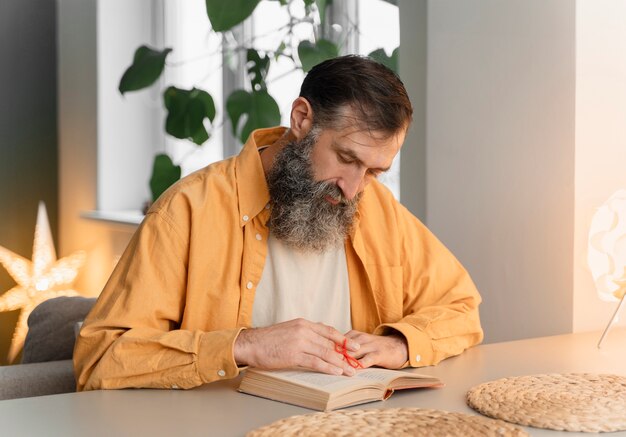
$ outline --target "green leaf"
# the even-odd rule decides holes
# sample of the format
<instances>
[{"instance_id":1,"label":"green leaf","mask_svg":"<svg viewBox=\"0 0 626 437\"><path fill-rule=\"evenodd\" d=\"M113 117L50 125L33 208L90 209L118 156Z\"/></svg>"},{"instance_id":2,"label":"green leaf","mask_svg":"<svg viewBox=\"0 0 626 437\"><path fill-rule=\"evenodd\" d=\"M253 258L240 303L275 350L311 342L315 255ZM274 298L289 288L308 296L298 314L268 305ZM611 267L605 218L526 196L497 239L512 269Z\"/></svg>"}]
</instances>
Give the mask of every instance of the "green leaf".
<instances>
[{"instance_id":1,"label":"green leaf","mask_svg":"<svg viewBox=\"0 0 626 437\"><path fill-rule=\"evenodd\" d=\"M214 102L211 96L205 91L194 88L191 90L184 90L171 86L164 92L164 101L168 114L166 120L166 132L174 137L182 139L188 139L199 145L203 144L210 136L204 125L204 119L208 118L211 123L214 120L216 113Z\"/></svg>"},{"instance_id":2,"label":"green leaf","mask_svg":"<svg viewBox=\"0 0 626 437\"><path fill-rule=\"evenodd\" d=\"M165 154L157 154L154 160L151 178L149 183L153 202L157 200L159 196L173 184L181 178L181 167L174 164L169 156Z\"/></svg>"},{"instance_id":3,"label":"green leaf","mask_svg":"<svg viewBox=\"0 0 626 437\"><path fill-rule=\"evenodd\" d=\"M339 48L332 42L324 39L320 39L314 44L309 41L302 41L298 47L298 53L303 71L308 72L316 65L326 60L334 58L339 55Z\"/></svg>"},{"instance_id":4,"label":"green leaf","mask_svg":"<svg viewBox=\"0 0 626 437\"><path fill-rule=\"evenodd\" d=\"M287 46L286 45L285 41L281 41L280 45L278 47L274 53L274 60L277 61L278 61L279 57L284 53Z\"/></svg>"},{"instance_id":5,"label":"green leaf","mask_svg":"<svg viewBox=\"0 0 626 437\"><path fill-rule=\"evenodd\" d=\"M212 26L213 30L217 32L222 32L230 29L234 26L242 22L250 16L260 1L261 0L206 0L206 6L207 14Z\"/></svg>"},{"instance_id":6,"label":"green leaf","mask_svg":"<svg viewBox=\"0 0 626 437\"><path fill-rule=\"evenodd\" d=\"M240 139L243 144L253 130L261 128L275 126L280 124L281 117L278 105L274 99L265 90L249 92L242 90L236 90L227 98L226 107L233 129L233 135Z\"/></svg>"},{"instance_id":7,"label":"green leaf","mask_svg":"<svg viewBox=\"0 0 626 437\"><path fill-rule=\"evenodd\" d=\"M258 91L267 88L265 81L266 76L267 76L270 64L270 57L267 55L261 57L257 51L253 49L247 49L247 55L248 71L250 78L252 89Z\"/></svg>"},{"instance_id":8,"label":"green leaf","mask_svg":"<svg viewBox=\"0 0 626 437\"><path fill-rule=\"evenodd\" d=\"M229 96L226 103L226 110L231 122L233 136L237 137L238 128L241 117L248 111L251 106L251 94L244 90L234 90Z\"/></svg>"},{"instance_id":9,"label":"green leaf","mask_svg":"<svg viewBox=\"0 0 626 437\"><path fill-rule=\"evenodd\" d=\"M391 58L395 60L396 70L393 70L397 72L398 72L397 68L399 67L398 58L399 60L399 46L392 51L392 53Z\"/></svg>"},{"instance_id":10,"label":"green leaf","mask_svg":"<svg viewBox=\"0 0 626 437\"><path fill-rule=\"evenodd\" d=\"M166 57L173 49L167 48L162 51L155 50L147 46L141 46L135 51L133 63L125 72L122 77L118 86L119 92L123 95L125 92L139 90L152 85L159 77L163 71Z\"/></svg>"},{"instance_id":11,"label":"green leaf","mask_svg":"<svg viewBox=\"0 0 626 437\"><path fill-rule=\"evenodd\" d=\"M205 91L194 88L191 92L190 95L191 98L203 103L206 117L212 122L215 118L216 114L216 110L214 102L212 96Z\"/></svg>"},{"instance_id":12,"label":"green leaf","mask_svg":"<svg viewBox=\"0 0 626 437\"><path fill-rule=\"evenodd\" d=\"M390 69L398 74L398 55L399 47L394 49L391 56L388 56L382 47L371 52L368 56L374 60L384 65Z\"/></svg>"},{"instance_id":13,"label":"green leaf","mask_svg":"<svg viewBox=\"0 0 626 437\"><path fill-rule=\"evenodd\" d=\"M190 99L188 107L187 125L189 128L187 132L189 134L184 138L189 138L193 142L199 146L209 139L209 135L203 124L203 121L206 115L206 111L203 102L197 99Z\"/></svg>"}]
</instances>

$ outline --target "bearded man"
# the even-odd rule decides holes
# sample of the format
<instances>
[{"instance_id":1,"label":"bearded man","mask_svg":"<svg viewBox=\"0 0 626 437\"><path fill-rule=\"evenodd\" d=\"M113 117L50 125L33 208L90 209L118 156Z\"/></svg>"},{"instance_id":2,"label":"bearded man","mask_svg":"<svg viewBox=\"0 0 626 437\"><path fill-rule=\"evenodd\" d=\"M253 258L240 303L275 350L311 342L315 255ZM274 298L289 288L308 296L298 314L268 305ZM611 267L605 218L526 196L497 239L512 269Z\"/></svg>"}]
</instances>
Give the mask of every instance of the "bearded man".
<instances>
[{"instance_id":1,"label":"bearded man","mask_svg":"<svg viewBox=\"0 0 626 437\"><path fill-rule=\"evenodd\" d=\"M412 117L412 107L402 82L391 70L365 57L347 56L327 61L310 70L292 107L289 127L255 130L238 156L219 162L186 177L163 194L146 215L80 332L74 354L78 390L136 387L189 388L217 380L236 377L245 365L271 369L298 367L338 375L353 375L356 367L400 368L432 365L483 340L478 313L480 297L469 276L452 254L375 179L389 168L400 149Z\"/></svg>"}]
</instances>

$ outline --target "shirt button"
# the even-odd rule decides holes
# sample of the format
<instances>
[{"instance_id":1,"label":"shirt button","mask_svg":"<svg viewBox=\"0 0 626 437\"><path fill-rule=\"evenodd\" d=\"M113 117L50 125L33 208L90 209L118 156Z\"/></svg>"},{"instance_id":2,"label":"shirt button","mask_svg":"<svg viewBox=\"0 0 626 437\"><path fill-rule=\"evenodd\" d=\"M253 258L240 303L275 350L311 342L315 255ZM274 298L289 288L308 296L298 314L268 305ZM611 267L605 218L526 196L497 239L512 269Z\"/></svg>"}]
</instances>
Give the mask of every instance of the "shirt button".
<instances>
[{"instance_id":1,"label":"shirt button","mask_svg":"<svg viewBox=\"0 0 626 437\"><path fill-rule=\"evenodd\" d=\"M421 357L419 354L415 356L415 360L416 362L420 362L421 361Z\"/></svg>"},{"instance_id":2,"label":"shirt button","mask_svg":"<svg viewBox=\"0 0 626 437\"><path fill-rule=\"evenodd\" d=\"M253 285L253 283L252 282L248 282L246 285L247 290L248 289L252 289Z\"/></svg>"},{"instance_id":3,"label":"shirt button","mask_svg":"<svg viewBox=\"0 0 626 437\"><path fill-rule=\"evenodd\" d=\"M256 234L256 238L259 242L260 240L261 242L262 238L261 234L256 233L258 234Z\"/></svg>"},{"instance_id":4,"label":"shirt button","mask_svg":"<svg viewBox=\"0 0 626 437\"><path fill-rule=\"evenodd\" d=\"M246 222L249 220L249 216L248 215L244 215L242 218L243 221Z\"/></svg>"},{"instance_id":5,"label":"shirt button","mask_svg":"<svg viewBox=\"0 0 626 437\"><path fill-rule=\"evenodd\" d=\"M225 371L220 369L217 373L219 375L217 376L223 377L227 374L226 373Z\"/></svg>"}]
</instances>

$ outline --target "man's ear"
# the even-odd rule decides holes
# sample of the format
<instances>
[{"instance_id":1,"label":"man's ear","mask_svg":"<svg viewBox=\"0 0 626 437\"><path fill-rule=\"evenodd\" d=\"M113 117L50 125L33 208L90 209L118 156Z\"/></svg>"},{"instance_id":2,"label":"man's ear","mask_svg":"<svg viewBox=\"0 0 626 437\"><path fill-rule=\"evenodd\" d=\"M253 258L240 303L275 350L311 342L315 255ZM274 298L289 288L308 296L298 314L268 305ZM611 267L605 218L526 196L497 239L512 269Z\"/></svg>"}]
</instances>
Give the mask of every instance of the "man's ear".
<instances>
[{"instance_id":1,"label":"man's ear","mask_svg":"<svg viewBox=\"0 0 626 437\"><path fill-rule=\"evenodd\" d=\"M290 121L291 122L290 129L298 141L305 137L312 127L313 123L313 110L308 100L303 97L299 97L293 102L292 107Z\"/></svg>"}]
</instances>

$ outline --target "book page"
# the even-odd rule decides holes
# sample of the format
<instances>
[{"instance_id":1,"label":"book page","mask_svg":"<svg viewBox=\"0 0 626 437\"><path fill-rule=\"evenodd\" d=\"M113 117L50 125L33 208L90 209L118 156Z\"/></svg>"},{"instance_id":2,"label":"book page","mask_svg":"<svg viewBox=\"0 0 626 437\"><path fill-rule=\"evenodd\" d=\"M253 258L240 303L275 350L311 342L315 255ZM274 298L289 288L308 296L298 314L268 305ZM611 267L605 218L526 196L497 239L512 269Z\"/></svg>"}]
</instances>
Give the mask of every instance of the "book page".
<instances>
[{"instance_id":1,"label":"book page","mask_svg":"<svg viewBox=\"0 0 626 437\"><path fill-rule=\"evenodd\" d=\"M328 392L332 392L344 389L350 387L360 386L364 383L363 379L368 379L368 378L357 378L357 376L350 377L346 376L338 376L303 370L289 370L267 371L255 369L251 369L253 372L270 376L270 377L288 381L305 386ZM369 385L380 385L374 377L369 379Z\"/></svg>"},{"instance_id":2,"label":"book page","mask_svg":"<svg viewBox=\"0 0 626 437\"><path fill-rule=\"evenodd\" d=\"M393 370L377 368L370 368L368 369L360 370L354 378L365 379L373 383L376 382L387 388L405 388L431 386L441 386L443 385L439 379L431 376L418 374L408 371Z\"/></svg>"},{"instance_id":3,"label":"book page","mask_svg":"<svg viewBox=\"0 0 626 437\"><path fill-rule=\"evenodd\" d=\"M431 376L414 373L409 371L395 370L380 368L367 368L369 369L358 370L355 378L367 379L369 381L382 383L382 385L387 386L393 381L401 378L415 380L430 380L437 379Z\"/></svg>"},{"instance_id":4,"label":"book page","mask_svg":"<svg viewBox=\"0 0 626 437\"><path fill-rule=\"evenodd\" d=\"M374 382L379 382L386 386L389 382L399 377L405 376L405 373L386 369L374 368L369 368L367 369L359 370L354 377Z\"/></svg>"},{"instance_id":5,"label":"book page","mask_svg":"<svg viewBox=\"0 0 626 437\"><path fill-rule=\"evenodd\" d=\"M292 380L298 381L298 382L314 386L319 388L323 388L327 391L333 391L346 386L353 385L352 378L345 376L338 376L321 373L310 371L303 371L294 370L290 371L281 371L280 373L284 376Z\"/></svg>"},{"instance_id":6,"label":"book page","mask_svg":"<svg viewBox=\"0 0 626 437\"><path fill-rule=\"evenodd\" d=\"M425 375L420 375L409 372L377 368L371 368L358 370L355 376L350 377L346 376L338 376L303 370L287 370L267 371L255 369L249 369L253 372L266 375L270 377L293 382L293 383L328 392L332 392L344 389L348 387L353 388L357 386L377 386L381 388L389 387L392 381L401 378L413 379L432 378Z\"/></svg>"}]
</instances>

